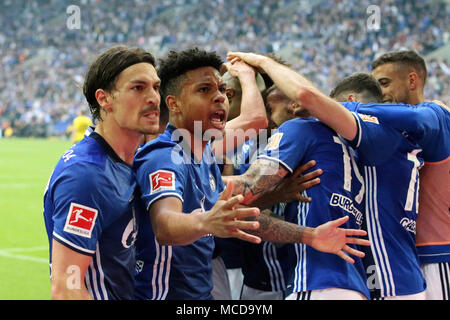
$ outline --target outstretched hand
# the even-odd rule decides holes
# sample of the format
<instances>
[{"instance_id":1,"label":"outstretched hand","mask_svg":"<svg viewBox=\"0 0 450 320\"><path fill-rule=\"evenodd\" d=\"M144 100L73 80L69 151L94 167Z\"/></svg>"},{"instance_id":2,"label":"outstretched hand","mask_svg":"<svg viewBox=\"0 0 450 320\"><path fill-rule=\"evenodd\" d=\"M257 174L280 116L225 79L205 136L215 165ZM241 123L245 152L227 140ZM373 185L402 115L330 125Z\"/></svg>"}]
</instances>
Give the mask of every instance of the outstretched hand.
<instances>
[{"instance_id":1,"label":"outstretched hand","mask_svg":"<svg viewBox=\"0 0 450 320\"><path fill-rule=\"evenodd\" d=\"M205 214L203 223L210 234L223 238L234 237L246 241L254 243L260 243L261 239L258 237L242 231L242 229L255 230L259 228L259 223L255 221L245 221L244 218L258 216L260 212L259 208L244 207L239 204L245 199L242 195L239 195L232 197L233 189L233 182L230 180L214 206Z\"/></svg>"},{"instance_id":2,"label":"outstretched hand","mask_svg":"<svg viewBox=\"0 0 450 320\"><path fill-rule=\"evenodd\" d=\"M356 229L344 229L339 227L349 219L349 215L335 220L330 221L315 228L314 235L311 246L317 250L324 252L332 253L337 255L346 261L353 264L355 261L347 254L350 254L362 258L365 254L361 251L352 248L347 244L352 244L368 246L371 245L369 241L365 239L351 237L354 236L367 236L367 231Z\"/></svg>"}]
</instances>

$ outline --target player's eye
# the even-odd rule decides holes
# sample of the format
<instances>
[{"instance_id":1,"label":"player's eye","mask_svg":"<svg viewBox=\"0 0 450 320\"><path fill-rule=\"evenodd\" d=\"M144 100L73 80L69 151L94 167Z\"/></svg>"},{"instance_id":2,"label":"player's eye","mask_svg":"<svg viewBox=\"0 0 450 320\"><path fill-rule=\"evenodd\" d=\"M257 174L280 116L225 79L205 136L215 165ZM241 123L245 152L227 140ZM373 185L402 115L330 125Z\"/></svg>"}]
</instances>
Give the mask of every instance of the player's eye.
<instances>
[{"instance_id":1,"label":"player's eye","mask_svg":"<svg viewBox=\"0 0 450 320\"><path fill-rule=\"evenodd\" d=\"M133 86L132 89L132 90L137 91L141 91L145 88L141 85L135 85L137 86Z\"/></svg>"},{"instance_id":2,"label":"player's eye","mask_svg":"<svg viewBox=\"0 0 450 320\"><path fill-rule=\"evenodd\" d=\"M219 90L222 94L226 93L227 90L225 86L221 86L220 85Z\"/></svg>"}]
</instances>

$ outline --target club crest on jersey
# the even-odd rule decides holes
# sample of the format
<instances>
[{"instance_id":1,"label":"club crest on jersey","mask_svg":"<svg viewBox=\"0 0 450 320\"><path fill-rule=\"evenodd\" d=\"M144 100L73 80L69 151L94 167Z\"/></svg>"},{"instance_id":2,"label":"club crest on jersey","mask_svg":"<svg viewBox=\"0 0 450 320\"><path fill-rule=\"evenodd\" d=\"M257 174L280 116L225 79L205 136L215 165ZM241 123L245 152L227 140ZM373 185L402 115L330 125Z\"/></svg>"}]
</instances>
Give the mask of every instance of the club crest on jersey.
<instances>
[{"instance_id":1,"label":"club crest on jersey","mask_svg":"<svg viewBox=\"0 0 450 320\"><path fill-rule=\"evenodd\" d=\"M376 123L374 124L379 124L378 119L377 117L369 115L363 114L359 114L362 120L362 121Z\"/></svg>"},{"instance_id":2,"label":"club crest on jersey","mask_svg":"<svg viewBox=\"0 0 450 320\"><path fill-rule=\"evenodd\" d=\"M150 194L153 194L161 191L170 190L175 190L175 176L173 172L165 170L159 170L149 175L151 176L150 177Z\"/></svg>"},{"instance_id":3,"label":"club crest on jersey","mask_svg":"<svg viewBox=\"0 0 450 320\"><path fill-rule=\"evenodd\" d=\"M84 237L91 238L92 233L98 213L98 210L82 205L75 203L71 203L69 211L64 228L64 231L70 233Z\"/></svg>"}]
</instances>

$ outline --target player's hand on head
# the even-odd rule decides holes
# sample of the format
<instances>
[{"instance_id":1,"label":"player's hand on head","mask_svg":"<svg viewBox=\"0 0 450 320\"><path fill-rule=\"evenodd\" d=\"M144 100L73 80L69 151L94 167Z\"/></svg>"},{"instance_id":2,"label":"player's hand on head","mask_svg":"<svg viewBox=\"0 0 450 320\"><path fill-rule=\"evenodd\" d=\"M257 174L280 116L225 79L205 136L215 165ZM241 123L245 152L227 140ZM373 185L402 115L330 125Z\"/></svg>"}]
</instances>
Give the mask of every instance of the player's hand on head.
<instances>
[{"instance_id":1,"label":"player's hand on head","mask_svg":"<svg viewBox=\"0 0 450 320\"><path fill-rule=\"evenodd\" d=\"M231 76L236 77L238 77L243 74L249 74L255 76L255 69L243 61L239 60L234 63L229 62L225 63L227 69Z\"/></svg>"},{"instance_id":2,"label":"player's hand on head","mask_svg":"<svg viewBox=\"0 0 450 320\"><path fill-rule=\"evenodd\" d=\"M236 62L241 61L241 60L250 65L257 68L259 72L264 72L261 68L263 61L270 58L268 58L264 56L252 53L236 52L228 52L227 56L227 60L231 62L231 64L238 63Z\"/></svg>"},{"instance_id":3,"label":"player's hand on head","mask_svg":"<svg viewBox=\"0 0 450 320\"><path fill-rule=\"evenodd\" d=\"M315 228L314 232L315 234L311 246L317 250L324 252L332 253L337 255L349 263L354 263L355 261L348 254L362 258L365 254L361 251L352 248L347 244L352 244L368 246L370 245L370 241L358 237L367 235L366 231L358 229L350 229L338 228L343 224L348 221L349 217L345 215L345 217L330 221Z\"/></svg>"}]
</instances>

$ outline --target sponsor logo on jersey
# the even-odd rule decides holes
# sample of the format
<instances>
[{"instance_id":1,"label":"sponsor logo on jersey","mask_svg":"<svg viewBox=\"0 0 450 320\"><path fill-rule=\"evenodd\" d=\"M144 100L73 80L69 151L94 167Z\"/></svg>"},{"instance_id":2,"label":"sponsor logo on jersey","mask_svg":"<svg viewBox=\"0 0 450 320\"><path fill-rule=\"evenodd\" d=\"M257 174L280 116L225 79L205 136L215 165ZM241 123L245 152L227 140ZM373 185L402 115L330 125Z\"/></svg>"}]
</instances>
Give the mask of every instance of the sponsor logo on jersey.
<instances>
[{"instance_id":1,"label":"sponsor logo on jersey","mask_svg":"<svg viewBox=\"0 0 450 320\"><path fill-rule=\"evenodd\" d=\"M360 114L359 112L360 118L361 116L362 121L375 123L378 124L379 124L378 119L377 117L369 115L364 114Z\"/></svg>"},{"instance_id":2,"label":"sponsor logo on jersey","mask_svg":"<svg viewBox=\"0 0 450 320\"><path fill-rule=\"evenodd\" d=\"M339 207L348 212L352 214L356 220L356 223L360 226L361 226L363 217L362 213L354 206L353 201L349 198L340 194L333 193L330 200L330 205L333 206Z\"/></svg>"},{"instance_id":3,"label":"sponsor logo on jersey","mask_svg":"<svg viewBox=\"0 0 450 320\"><path fill-rule=\"evenodd\" d=\"M283 133L279 132L278 132L271 136L264 150L274 150L278 149Z\"/></svg>"},{"instance_id":4,"label":"sponsor logo on jersey","mask_svg":"<svg viewBox=\"0 0 450 320\"><path fill-rule=\"evenodd\" d=\"M69 211L63 231L87 238L91 238L92 233L98 213L98 210L93 208L82 205L75 203L71 203Z\"/></svg>"},{"instance_id":5,"label":"sponsor logo on jersey","mask_svg":"<svg viewBox=\"0 0 450 320\"><path fill-rule=\"evenodd\" d=\"M153 194L161 191L170 190L175 190L175 176L173 172L164 170L159 170L149 175L151 176L150 177L150 194Z\"/></svg>"},{"instance_id":6,"label":"sponsor logo on jersey","mask_svg":"<svg viewBox=\"0 0 450 320\"><path fill-rule=\"evenodd\" d=\"M412 219L410 219L406 217L405 217L400 220L400 224L408 231L414 233L412 234L416 234L416 221Z\"/></svg>"}]
</instances>

